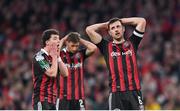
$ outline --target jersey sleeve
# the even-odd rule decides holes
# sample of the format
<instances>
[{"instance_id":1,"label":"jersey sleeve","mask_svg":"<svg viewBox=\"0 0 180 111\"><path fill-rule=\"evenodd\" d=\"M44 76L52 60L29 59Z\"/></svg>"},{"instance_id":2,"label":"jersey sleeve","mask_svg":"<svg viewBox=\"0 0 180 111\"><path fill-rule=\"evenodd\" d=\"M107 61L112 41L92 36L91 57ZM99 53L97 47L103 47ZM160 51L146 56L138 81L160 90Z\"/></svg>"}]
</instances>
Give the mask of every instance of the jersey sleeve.
<instances>
[{"instance_id":1,"label":"jersey sleeve","mask_svg":"<svg viewBox=\"0 0 180 111\"><path fill-rule=\"evenodd\" d=\"M97 44L96 44L102 54L106 53L108 48L107 47L108 45L108 41L102 38L101 42Z\"/></svg>"},{"instance_id":2,"label":"jersey sleeve","mask_svg":"<svg viewBox=\"0 0 180 111\"><path fill-rule=\"evenodd\" d=\"M46 59L41 55L36 55L38 56L35 56L34 60L34 64L35 68L39 68L39 70L42 70L40 71L45 72L49 67L50 69L50 65Z\"/></svg>"},{"instance_id":3,"label":"jersey sleeve","mask_svg":"<svg viewBox=\"0 0 180 111\"><path fill-rule=\"evenodd\" d=\"M90 56L86 55L86 50L88 49L84 48L80 50L80 51L83 56L83 58L84 60Z\"/></svg>"},{"instance_id":4,"label":"jersey sleeve","mask_svg":"<svg viewBox=\"0 0 180 111\"><path fill-rule=\"evenodd\" d=\"M129 39L133 45L135 50L136 52L137 50L139 45L141 40L142 40L144 33L145 32L141 32L136 29L132 32L134 33L131 35Z\"/></svg>"}]
</instances>

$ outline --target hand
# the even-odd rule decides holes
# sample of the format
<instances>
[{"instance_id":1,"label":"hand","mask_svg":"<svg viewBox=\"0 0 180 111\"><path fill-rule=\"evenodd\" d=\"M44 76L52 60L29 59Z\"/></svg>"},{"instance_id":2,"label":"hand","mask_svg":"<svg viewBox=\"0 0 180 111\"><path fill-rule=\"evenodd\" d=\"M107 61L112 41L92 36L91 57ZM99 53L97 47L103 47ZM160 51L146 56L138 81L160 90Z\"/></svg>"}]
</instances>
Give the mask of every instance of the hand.
<instances>
[{"instance_id":1,"label":"hand","mask_svg":"<svg viewBox=\"0 0 180 111\"><path fill-rule=\"evenodd\" d=\"M67 35L61 39L59 43L59 47L61 50L61 48L67 39L68 36Z\"/></svg>"},{"instance_id":2,"label":"hand","mask_svg":"<svg viewBox=\"0 0 180 111\"><path fill-rule=\"evenodd\" d=\"M67 40L68 36L67 34L66 36L61 39L60 41L61 41L65 42Z\"/></svg>"},{"instance_id":3,"label":"hand","mask_svg":"<svg viewBox=\"0 0 180 111\"><path fill-rule=\"evenodd\" d=\"M68 36L67 35L60 40L58 49L61 50L62 47L67 39Z\"/></svg>"},{"instance_id":4,"label":"hand","mask_svg":"<svg viewBox=\"0 0 180 111\"><path fill-rule=\"evenodd\" d=\"M50 53L49 53L51 57L55 57L56 55L56 57L59 56L58 49L58 44L56 43L54 43L50 45Z\"/></svg>"}]
</instances>

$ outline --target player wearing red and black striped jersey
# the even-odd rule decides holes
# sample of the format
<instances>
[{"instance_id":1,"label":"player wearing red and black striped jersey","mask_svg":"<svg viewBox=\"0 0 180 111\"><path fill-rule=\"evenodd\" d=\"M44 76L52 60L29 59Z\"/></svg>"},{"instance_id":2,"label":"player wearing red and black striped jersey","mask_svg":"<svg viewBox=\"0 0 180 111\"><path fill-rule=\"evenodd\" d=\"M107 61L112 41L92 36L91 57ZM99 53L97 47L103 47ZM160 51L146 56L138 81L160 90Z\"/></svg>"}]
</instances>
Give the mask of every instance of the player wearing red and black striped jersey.
<instances>
[{"instance_id":1,"label":"player wearing red and black striped jersey","mask_svg":"<svg viewBox=\"0 0 180 111\"><path fill-rule=\"evenodd\" d=\"M143 105L141 93L140 88L141 90L140 81L140 76L138 70L137 64L137 60L136 58L138 46L140 42L141 41L145 30L146 22L144 18L133 17L131 18L124 18L120 19L118 18L114 18L108 21L109 22L95 24L87 27L86 31L90 38L92 42L96 44L103 55L107 65L109 72L110 81L109 83L111 88L111 92L109 98L109 109L113 110L114 109L119 109L124 110L135 109L133 110L143 109ZM126 40L125 41L124 34L125 29L124 25L131 25L136 26L136 27L131 37ZM108 41L102 38L102 37L97 31L102 29L104 29L108 30L109 34L113 39L113 41Z\"/></svg>"},{"instance_id":2,"label":"player wearing red and black striped jersey","mask_svg":"<svg viewBox=\"0 0 180 111\"><path fill-rule=\"evenodd\" d=\"M92 43L81 38L79 33L75 32L72 32L67 35L67 36L63 38L64 42L62 44L64 43L66 46L60 53L61 58L68 68L68 73L69 71L68 77L64 77L60 76L58 85L59 84L58 95L60 100L59 103L59 109L62 110L76 110L85 109L85 105L84 82L84 69L83 67L85 59L90 56L94 53L97 47ZM79 49L80 44L84 45L85 47L85 49Z\"/></svg>"},{"instance_id":3,"label":"player wearing red and black striped jersey","mask_svg":"<svg viewBox=\"0 0 180 111\"><path fill-rule=\"evenodd\" d=\"M58 72L58 66L61 73L65 76L67 76L67 68L63 62L62 61L59 54L60 50L57 50L60 48L58 48L60 40L59 39L59 32L53 29L49 29L44 32L42 37L43 47L38 53L36 53L33 59L32 65L33 83L33 91L32 104L34 109L37 110L54 110L56 109L55 102L56 104L57 94L57 81L56 77Z\"/></svg>"}]
</instances>

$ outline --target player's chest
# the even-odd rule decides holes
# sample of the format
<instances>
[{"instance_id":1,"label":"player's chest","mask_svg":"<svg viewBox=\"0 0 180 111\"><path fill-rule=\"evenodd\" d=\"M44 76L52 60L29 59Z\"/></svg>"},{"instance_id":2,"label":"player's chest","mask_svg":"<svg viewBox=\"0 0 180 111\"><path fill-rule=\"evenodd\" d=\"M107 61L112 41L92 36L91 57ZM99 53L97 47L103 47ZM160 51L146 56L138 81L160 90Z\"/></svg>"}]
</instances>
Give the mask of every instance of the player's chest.
<instances>
[{"instance_id":1,"label":"player's chest","mask_svg":"<svg viewBox=\"0 0 180 111\"><path fill-rule=\"evenodd\" d=\"M67 67L68 68L71 70L75 70L79 68L82 68L83 64L83 57L81 53L71 54L67 53L69 54L66 53L66 54L61 55L61 57L63 61Z\"/></svg>"},{"instance_id":2,"label":"player's chest","mask_svg":"<svg viewBox=\"0 0 180 111\"><path fill-rule=\"evenodd\" d=\"M135 54L134 51L134 50L131 44L127 42L126 44L126 42L123 44L110 44L112 45L108 47L109 57L117 58L122 57L131 57Z\"/></svg>"}]
</instances>

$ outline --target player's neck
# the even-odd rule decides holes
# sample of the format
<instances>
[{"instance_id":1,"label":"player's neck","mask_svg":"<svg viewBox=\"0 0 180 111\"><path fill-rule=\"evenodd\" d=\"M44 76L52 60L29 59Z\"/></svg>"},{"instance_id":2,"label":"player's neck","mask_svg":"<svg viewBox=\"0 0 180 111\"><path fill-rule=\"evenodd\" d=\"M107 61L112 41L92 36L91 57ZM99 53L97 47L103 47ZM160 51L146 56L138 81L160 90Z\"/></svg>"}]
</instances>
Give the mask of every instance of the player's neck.
<instances>
[{"instance_id":1,"label":"player's neck","mask_svg":"<svg viewBox=\"0 0 180 111\"><path fill-rule=\"evenodd\" d=\"M42 48L49 54L49 49L46 47Z\"/></svg>"},{"instance_id":2,"label":"player's neck","mask_svg":"<svg viewBox=\"0 0 180 111\"><path fill-rule=\"evenodd\" d=\"M113 43L118 44L122 44L125 40L122 36L122 39L118 40L117 39L113 39Z\"/></svg>"}]
</instances>

